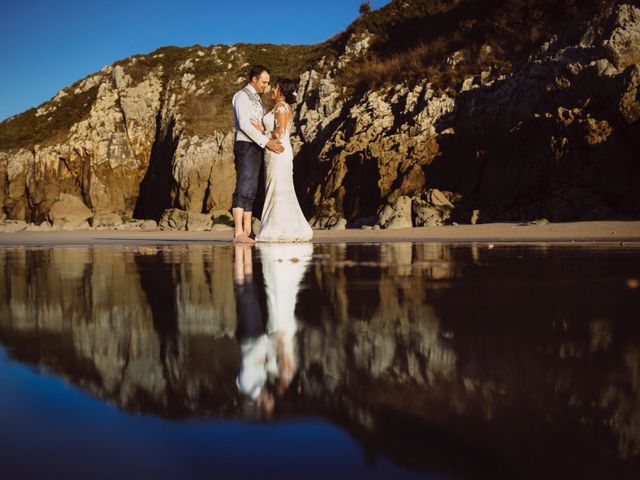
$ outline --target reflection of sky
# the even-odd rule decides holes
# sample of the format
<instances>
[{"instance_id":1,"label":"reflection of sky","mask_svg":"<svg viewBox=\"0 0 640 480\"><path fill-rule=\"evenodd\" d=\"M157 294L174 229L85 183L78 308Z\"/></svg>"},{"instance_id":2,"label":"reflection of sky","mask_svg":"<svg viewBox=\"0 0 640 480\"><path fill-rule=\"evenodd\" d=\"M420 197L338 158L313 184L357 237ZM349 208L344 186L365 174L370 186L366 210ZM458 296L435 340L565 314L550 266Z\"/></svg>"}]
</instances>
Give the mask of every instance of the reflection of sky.
<instances>
[{"instance_id":1,"label":"reflection of sky","mask_svg":"<svg viewBox=\"0 0 640 480\"><path fill-rule=\"evenodd\" d=\"M351 438L339 429L319 420L310 419L267 424L223 420L215 421L166 421L153 416L128 414L90 397L56 378L37 374L34 370L9 361L4 350L0 348L0 477L7 480L15 478L92 478L271 478L277 475L288 478L418 478L417 474L405 472L382 460L376 462L374 466L365 465L363 452Z\"/></svg>"}]
</instances>

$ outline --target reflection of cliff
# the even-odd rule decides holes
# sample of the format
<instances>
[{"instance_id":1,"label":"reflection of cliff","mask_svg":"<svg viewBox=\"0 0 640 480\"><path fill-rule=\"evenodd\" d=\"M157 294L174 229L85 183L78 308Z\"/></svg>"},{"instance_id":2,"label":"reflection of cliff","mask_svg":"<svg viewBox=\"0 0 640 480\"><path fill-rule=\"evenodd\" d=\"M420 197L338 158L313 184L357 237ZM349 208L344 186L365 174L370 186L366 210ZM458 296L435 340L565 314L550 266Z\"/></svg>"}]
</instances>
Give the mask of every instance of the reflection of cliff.
<instances>
[{"instance_id":1,"label":"reflection of cliff","mask_svg":"<svg viewBox=\"0 0 640 480\"><path fill-rule=\"evenodd\" d=\"M0 254L2 285L0 304L0 337L11 353L20 360L42 364L94 394L127 409L148 410L164 415L182 415L195 410L205 413L225 391L223 378L229 378L225 399L233 392L233 378L236 361L236 345L231 341L235 325L232 287L218 265L225 265L230 252L198 249L145 247L121 251L112 249L64 248L45 250L5 249ZM218 354L209 359L208 354L213 345Z\"/></svg>"},{"instance_id":2,"label":"reflection of cliff","mask_svg":"<svg viewBox=\"0 0 640 480\"><path fill-rule=\"evenodd\" d=\"M638 466L640 454L640 330L630 313L639 310L637 291L626 288L624 279L640 268L636 253L621 249L602 256L591 250L449 247L400 243L380 246L315 245L314 259L302 282L297 308L297 373L275 411L275 416L320 415L345 427L374 456L378 451L406 466L491 471L508 466L510 472L540 472L541 462L568 473L594 468L594 477L610 468L620 468L620 476ZM15 359L43 365L96 396L129 410L150 412L170 417L219 415L242 416L234 380L239 369L231 248L192 245L187 247L0 249L0 340Z\"/></svg>"}]
</instances>

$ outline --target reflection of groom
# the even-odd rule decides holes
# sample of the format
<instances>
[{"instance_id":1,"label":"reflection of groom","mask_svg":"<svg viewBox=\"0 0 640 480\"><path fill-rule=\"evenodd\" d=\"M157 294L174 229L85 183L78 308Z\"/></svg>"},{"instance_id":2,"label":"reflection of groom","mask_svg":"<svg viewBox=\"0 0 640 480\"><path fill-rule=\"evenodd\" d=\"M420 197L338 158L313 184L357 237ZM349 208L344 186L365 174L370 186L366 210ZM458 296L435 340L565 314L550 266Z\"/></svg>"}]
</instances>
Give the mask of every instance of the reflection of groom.
<instances>
[{"instance_id":1,"label":"reflection of groom","mask_svg":"<svg viewBox=\"0 0 640 480\"><path fill-rule=\"evenodd\" d=\"M262 160L263 149L267 148L279 154L284 150L279 140L269 139L252 125L251 120L262 122L262 117L266 112L260 96L269 87L270 75L266 68L257 64L249 71L249 83L234 95L232 102L233 107L236 135L234 147L234 152L236 172L236 187L232 201L232 211L234 222L234 242L243 243L252 243L256 241L250 238L253 204L256 196Z\"/></svg>"}]
</instances>

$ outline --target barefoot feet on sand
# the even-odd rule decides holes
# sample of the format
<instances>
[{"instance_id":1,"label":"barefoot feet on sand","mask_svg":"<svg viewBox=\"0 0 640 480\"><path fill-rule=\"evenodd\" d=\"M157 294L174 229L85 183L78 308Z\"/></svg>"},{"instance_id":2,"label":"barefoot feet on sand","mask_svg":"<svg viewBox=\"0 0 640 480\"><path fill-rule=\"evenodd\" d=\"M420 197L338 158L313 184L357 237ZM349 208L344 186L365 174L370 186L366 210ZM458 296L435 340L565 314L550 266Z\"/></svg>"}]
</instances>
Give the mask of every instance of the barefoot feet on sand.
<instances>
[{"instance_id":1,"label":"barefoot feet on sand","mask_svg":"<svg viewBox=\"0 0 640 480\"><path fill-rule=\"evenodd\" d=\"M233 243L237 243L250 244L256 243L256 241L245 234L240 234L233 237Z\"/></svg>"}]
</instances>

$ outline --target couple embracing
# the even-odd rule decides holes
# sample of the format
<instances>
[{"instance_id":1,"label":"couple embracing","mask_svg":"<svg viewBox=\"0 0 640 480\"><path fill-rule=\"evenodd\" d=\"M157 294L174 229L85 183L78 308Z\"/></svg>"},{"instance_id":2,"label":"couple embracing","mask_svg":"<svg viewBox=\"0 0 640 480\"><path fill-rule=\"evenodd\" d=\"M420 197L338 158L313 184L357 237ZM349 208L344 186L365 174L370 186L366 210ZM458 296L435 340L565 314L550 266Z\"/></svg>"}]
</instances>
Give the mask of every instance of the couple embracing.
<instances>
[{"instance_id":1,"label":"couple embracing","mask_svg":"<svg viewBox=\"0 0 640 480\"><path fill-rule=\"evenodd\" d=\"M260 95L267 90L271 76L265 67L257 65L249 71L249 84L235 94L232 101L236 133L234 152L237 180L232 202L232 211L234 222L234 243L277 242L290 242L309 241L313 235L312 229L304 216L295 193L293 181L293 153L290 141L290 135L293 118L292 104L296 102L296 86L294 81L286 78L278 79L270 92L276 105L267 113ZM252 214L263 157L265 165L265 198L260 229L252 239Z\"/></svg>"}]
</instances>

